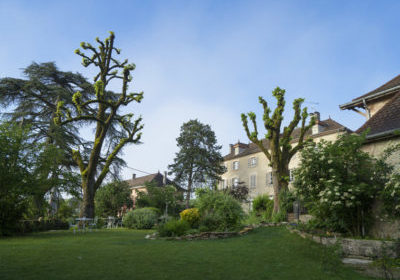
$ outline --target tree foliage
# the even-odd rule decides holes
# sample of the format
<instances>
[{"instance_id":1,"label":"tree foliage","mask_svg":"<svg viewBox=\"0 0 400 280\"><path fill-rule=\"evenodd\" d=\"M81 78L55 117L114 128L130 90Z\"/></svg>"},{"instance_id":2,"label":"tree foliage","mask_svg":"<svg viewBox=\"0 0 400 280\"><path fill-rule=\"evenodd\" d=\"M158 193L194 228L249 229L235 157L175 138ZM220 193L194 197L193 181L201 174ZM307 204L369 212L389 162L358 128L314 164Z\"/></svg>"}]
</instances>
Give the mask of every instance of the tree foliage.
<instances>
[{"instance_id":1,"label":"tree foliage","mask_svg":"<svg viewBox=\"0 0 400 280\"><path fill-rule=\"evenodd\" d=\"M117 216L118 212L122 210L120 209L125 206L128 208L131 208L133 203L131 197L130 198L131 192L130 187L128 183L121 181L113 181L98 189L96 193L95 200L95 204L96 212L97 216L105 217L110 216Z\"/></svg>"},{"instance_id":2,"label":"tree foliage","mask_svg":"<svg viewBox=\"0 0 400 280\"><path fill-rule=\"evenodd\" d=\"M57 157L57 154L51 153L44 149L44 145L31 141L30 132L29 128L22 128L18 125L8 122L0 123L0 221L0 235L6 235L11 234L17 230L18 224L20 219L29 214L29 204L43 185L54 185L53 178L49 177L43 177L43 169L47 168L49 162L53 162L53 157Z\"/></svg>"},{"instance_id":3,"label":"tree foliage","mask_svg":"<svg viewBox=\"0 0 400 280\"><path fill-rule=\"evenodd\" d=\"M180 151L175 155L174 163L168 166L170 171L169 174L175 174L175 178L174 181L186 187L186 208L189 208L189 202L193 188L208 185L213 186L216 182L220 180L220 176L225 170L222 164L223 162L223 158L220 152L221 146L217 145L217 141L214 133L209 125L203 124L197 120L190 120L190 121L182 125L180 135L177 139L177 145Z\"/></svg>"},{"instance_id":4,"label":"tree foliage","mask_svg":"<svg viewBox=\"0 0 400 280\"><path fill-rule=\"evenodd\" d=\"M171 185L160 187L154 183L148 182L146 185L146 191L139 192L136 198L136 206L140 208L145 207L153 207L159 209L160 213L164 213L167 215L177 215L181 211L183 202L183 196L182 191L178 191L176 187Z\"/></svg>"},{"instance_id":5,"label":"tree foliage","mask_svg":"<svg viewBox=\"0 0 400 280\"><path fill-rule=\"evenodd\" d=\"M246 202L248 197L249 192L249 188L247 186L244 182L240 181L237 185L238 186L231 185L233 186L229 186L223 191L227 193L237 200L241 202Z\"/></svg>"},{"instance_id":6,"label":"tree foliage","mask_svg":"<svg viewBox=\"0 0 400 280\"><path fill-rule=\"evenodd\" d=\"M135 68L135 64L129 64L126 58L122 63L114 57L122 51L114 46L115 33L110 32L110 36L103 41L96 37L98 47L96 48L89 43L81 42L82 52L79 48L74 52L82 58L83 67L95 66L98 71L94 78L94 93L86 95L79 91L75 92L72 98L73 106L71 110L62 100L57 105L57 109L54 121L57 125L62 126L72 123L94 124L95 128L94 140L87 157L82 156L83 147L81 145L76 149L72 150L72 156L79 168L82 180L83 202L81 216L94 217L94 197L96 192L109 172L111 166L124 146L129 143L139 143L143 126L141 117L134 119L134 113L120 114L119 110L132 102L140 103L143 97L143 92L137 93L128 93L128 86L132 79L131 73ZM121 93L115 93L107 90L107 87L112 80L122 80Z\"/></svg>"},{"instance_id":7,"label":"tree foliage","mask_svg":"<svg viewBox=\"0 0 400 280\"><path fill-rule=\"evenodd\" d=\"M310 124L306 125L308 115L306 107L301 110L301 106L304 101L302 98L295 99L293 103L294 116L289 125L284 127L282 133L281 129L283 118L283 114L285 107L285 90L278 87L272 91L272 95L277 99L277 106L271 116L271 109L265 99L260 96L258 101L263 107L264 112L263 117L263 123L267 132L263 137L259 135L256 120L256 114L253 112L241 115L243 125L249 140L256 144L265 155L269 161L272 169L274 192L274 214L280 212L279 194L282 190L286 190L288 186L289 176L289 163L291 159L297 152L303 148L306 142L311 141L311 138L305 139L306 132L314 125L315 121L312 117ZM300 122L299 135L296 145L292 147L291 142L293 139L292 134ZM249 128L248 119L250 119L253 127L253 132Z\"/></svg>"},{"instance_id":8,"label":"tree foliage","mask_svg":"<svg viewBox=\"0 0 400 280\"><path fill-rule=\"evenodd\" d=\"M51 188L55 192L65 191L76 194L78 184L66 184L65 181L77 181L71 180L74 175L70 170L76 164L70 159L72 158L71 147L78 144L86 144L79 136L78 126L68 125L61 127L56 126L53 121L56 113L58 102L63 102L67 108L72 106L72 97L74 92L78 90L85 93L93 92L93 87L83 76L78 73L66 72L60 71L53 62L39 64L33 63L23 70L24 79L14 78L4 78L0 79L0 104L6 109L11 109L11 112L2 114L4 118L13 122L17 122L30 128L29 136L32 141L45 144L48 155L54 153L58 156L53 158L54 162L48 162L46 168L43 168L41 177L52 177L53 184L45 184L38 186L34 200L37 214L43 212L44 196ZM64 184L56 184L56 183L64 179Z\"/></svg>"}]
</instances>

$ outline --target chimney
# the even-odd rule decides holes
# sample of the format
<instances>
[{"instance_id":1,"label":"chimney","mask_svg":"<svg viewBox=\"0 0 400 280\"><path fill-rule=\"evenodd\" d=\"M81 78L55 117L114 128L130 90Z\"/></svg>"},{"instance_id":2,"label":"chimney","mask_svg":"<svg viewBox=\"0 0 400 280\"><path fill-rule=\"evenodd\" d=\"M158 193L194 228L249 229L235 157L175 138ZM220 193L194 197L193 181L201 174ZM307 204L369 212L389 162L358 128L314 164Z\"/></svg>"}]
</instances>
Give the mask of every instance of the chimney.
<instances>
[{"instance_id":1,"label":"chimney","mask_svg":"<svg viewBox=\"0 0 400 280\"><path fill-rule=\"evenodd\" d=\"M235 145L231 144L230 145L230 153L233 154L234 153L234 149L233 146Z\"/></svg>"},{"instance_id":2,"label":"chimney","mask_svg":"<svg viewBox=\"0 0 400 280\"><path fill-rule=\"evenodd\" d=\"M136 179L136 174L134 172L132 175L132 180Z\"/></svg>"},{"instance_id":3,"label":"chimney","mask_svg":"<svg viewBox=\"0 0 400 280\"><path fill-rule=\"evenodd\" d=\"M315 117L315 123L318 124L319 124L320 120L320 113L316 111L314 113L310 113L310 117Z\"/></svg>"},{"instance_id":4,"label":"chimney","mask_svg":"<svg viewBox=\"0 0 400 280\"><path fill-rule=\"evenodd\" d=\"M320 122L320 113L316 111L317 112L311 113L310 112L310 116L315 118L315 123L312 128L312 135L318 134L321 133L324 129Z\"/></svg>"},{"instance_id":5,"label":"chimney","mask_svg":"<svg viewBox=\"0 0 400 280\"><path fill-rule=\"evenodd\" d=\"M164 186L167 185L167 173L168 172L164 171L163 184Z\"/></svg>"}]
</instances>

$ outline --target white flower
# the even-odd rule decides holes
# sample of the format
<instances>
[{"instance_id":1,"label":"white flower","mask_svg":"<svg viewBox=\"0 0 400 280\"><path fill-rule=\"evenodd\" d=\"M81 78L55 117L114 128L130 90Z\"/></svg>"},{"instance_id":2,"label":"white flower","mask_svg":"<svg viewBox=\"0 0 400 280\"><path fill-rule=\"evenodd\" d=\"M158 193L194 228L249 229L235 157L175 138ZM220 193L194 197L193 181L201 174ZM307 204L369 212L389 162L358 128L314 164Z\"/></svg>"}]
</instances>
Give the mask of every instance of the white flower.
<instances>
[{"instance_id":1,"label":"white flower","mask_svg":"<svg viewBox=\"0 0 400 280\"><path fill-rule=\"evenodd\" d=\"M330 164L334 161L330 159L331 160L328 160L329 165Z\"/></svg>"}]
</instances>

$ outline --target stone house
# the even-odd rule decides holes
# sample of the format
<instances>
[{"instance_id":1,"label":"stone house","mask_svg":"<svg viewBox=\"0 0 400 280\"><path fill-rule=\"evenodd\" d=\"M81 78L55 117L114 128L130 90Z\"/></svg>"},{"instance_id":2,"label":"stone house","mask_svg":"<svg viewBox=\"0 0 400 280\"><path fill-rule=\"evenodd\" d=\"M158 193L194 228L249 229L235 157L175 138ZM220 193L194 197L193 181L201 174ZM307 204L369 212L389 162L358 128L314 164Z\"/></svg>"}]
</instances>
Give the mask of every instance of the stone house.
<instances>
[{"instance_id":1,"label":"stone house","mask_svg":"<svg viewBox=\"0 0 400 280\"><path fill-rule=\"evenodd\" d=\"M364 150L377 158L389 146L400 142L400 74L394 78L381 86L345 104L338 106L343 110L352 110L362 115L366 118L366 121L355 133L361 133L369 129L367 136L366 135L367 140L364 146ZM389 159L394 163L399 163L399 157L393 157Z\"/></svg>"},{"instance_id":2,"label":"stone house","mask_svg":"<svg viewBox=\"0 0 400 280\"><path fill-rule=\"evenodd\" d=\"M273 195L272 171L267 158L257 145L253 143L246 144L239 142L230 146L230 153L224 157L224 164L227 171L221 176L222 180L217 188L224 189L228 187L236 186L242 181L249 189L249 208L251 205L251 201L257 196L261 194L268 194L272 199ZM323 139L327 141L334 141L340 134L351 132L349 129L330 118L324 120L320 120L320 114L315 111L316 124L308 132L306 137L312 137L316 143ZM290 178L289 187L293 179L292 170L298 167L299 163L299 156L297 153L291 160L289 164L290 174ZM300 129L295 129L292 135L293 136L292 145L296 145L300 133Z\"/></svg>"}]
</instances>

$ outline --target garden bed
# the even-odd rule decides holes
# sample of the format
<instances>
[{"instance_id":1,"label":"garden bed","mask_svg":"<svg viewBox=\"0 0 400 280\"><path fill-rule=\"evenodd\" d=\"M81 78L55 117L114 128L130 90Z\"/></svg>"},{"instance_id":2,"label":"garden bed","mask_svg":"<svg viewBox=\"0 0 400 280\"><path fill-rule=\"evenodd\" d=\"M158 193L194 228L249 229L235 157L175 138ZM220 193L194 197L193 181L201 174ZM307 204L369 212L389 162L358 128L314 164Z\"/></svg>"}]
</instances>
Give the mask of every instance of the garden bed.
<instances>
[{"instance_id":1,"label":"garden bed","mask_svg":"<svg viewBox=\"0 0 400 280\"><path fill-rule=\"evenodd\" d=\"M287 225L287 222L282 222L278 223L264 223L245 226L244 228L239 231L229 232L203 232L196 234L190 234L181 236L167 237L159 237L157 233L149 234L144 238L153 240L157 239L172 240L189 240L187 241L196 240L206 240L219 239L228 238L236 236L239 236L247 234L256 228L263 227L273 227Z\"/></svg>"}]
</instances>

